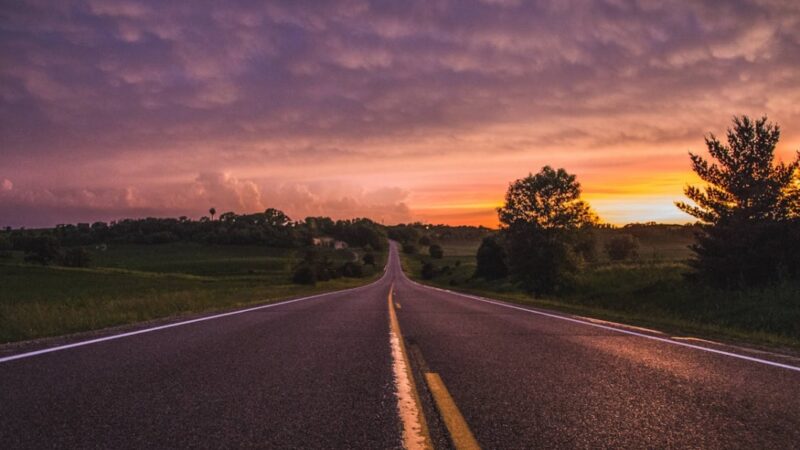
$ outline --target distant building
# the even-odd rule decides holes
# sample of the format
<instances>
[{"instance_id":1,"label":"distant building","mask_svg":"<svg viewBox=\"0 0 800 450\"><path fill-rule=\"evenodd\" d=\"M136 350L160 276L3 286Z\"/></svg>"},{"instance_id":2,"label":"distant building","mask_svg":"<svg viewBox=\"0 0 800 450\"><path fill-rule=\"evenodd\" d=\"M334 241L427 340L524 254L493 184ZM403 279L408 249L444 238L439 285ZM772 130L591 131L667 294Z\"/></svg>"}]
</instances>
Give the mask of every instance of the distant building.
<instances>
[{"instance_id":1,"label":"distant building","mask_svg":"<svg viewBox=\"0 0 800 450\"><path fill-rule=\"evenodd\" d=\"M311 239L314 246L327 247L337 249L344 249L348 248L348 244L346 242L329 237L315 237Z\"/></svg>"}]
</instances>

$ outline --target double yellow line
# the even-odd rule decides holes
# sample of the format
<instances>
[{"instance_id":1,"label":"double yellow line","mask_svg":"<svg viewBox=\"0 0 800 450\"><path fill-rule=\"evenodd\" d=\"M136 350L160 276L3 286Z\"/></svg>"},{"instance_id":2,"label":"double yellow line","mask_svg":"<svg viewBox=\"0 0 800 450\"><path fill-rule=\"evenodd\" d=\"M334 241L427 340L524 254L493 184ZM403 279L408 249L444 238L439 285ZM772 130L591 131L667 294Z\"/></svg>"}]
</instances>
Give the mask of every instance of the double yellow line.
<instances>
[{"instance_id":1,"label":"double yellow line","mask_svg":"<svg viewBox=\"0 0 800 450\"><path fill-rule=\"evenodd\" d=\"M411 396L414 404L412 417L406 417L401 407L400 415L403 421L404 437L404 446L409 449L415 448L434 449L423 411L415 381L397 316L393 299L393 283L388 293L388 305L390 321L390 332L399 342L398 346L401 360L400 364L410 385ZM438 373L425 372L424 375L427 386L433 397L436 408L446 427L454 447L458 450L467 450L480 449L480 447L444 383ZM414 430L415 421L419 426L419 430ZM403 402L402 397L398 401Z\"/></svg>"}]
</instances>

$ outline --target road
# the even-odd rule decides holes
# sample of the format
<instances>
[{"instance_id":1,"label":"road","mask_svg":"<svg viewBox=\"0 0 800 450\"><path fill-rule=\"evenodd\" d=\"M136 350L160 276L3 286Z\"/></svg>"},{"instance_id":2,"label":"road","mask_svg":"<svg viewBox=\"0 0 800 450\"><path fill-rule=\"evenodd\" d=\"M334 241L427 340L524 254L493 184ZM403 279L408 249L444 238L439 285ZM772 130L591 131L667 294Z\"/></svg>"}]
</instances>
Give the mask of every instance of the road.
<instances>
[{"instance_id":1,"label":"road","mask_svg":"<svg viewBox=\"0 0 800 450\"><path fill-rule=\"evenodd\" d=\"M419 285L404 277L393 245L385 275L372 285L185 324L39 354L18 355L18 359L0 358L0 444L4 448L141 448L146 447L397 448L409 445L409 420L402 407L420 410L430 435L424 438L438 447L449 446L459 422L482 448L797 448L800 444L800 367L781 358L722 348L708 343L688 348L685 341L579 319L472 298ZM398 384L398 358L407 357L416 398L408 402ZM389 339L395 331L405 345L401 357ZM443 407L442 389L448 394L452 408ZM428 375L436 373L443 386L435 387Z\"/></svg>"}]
</instances>

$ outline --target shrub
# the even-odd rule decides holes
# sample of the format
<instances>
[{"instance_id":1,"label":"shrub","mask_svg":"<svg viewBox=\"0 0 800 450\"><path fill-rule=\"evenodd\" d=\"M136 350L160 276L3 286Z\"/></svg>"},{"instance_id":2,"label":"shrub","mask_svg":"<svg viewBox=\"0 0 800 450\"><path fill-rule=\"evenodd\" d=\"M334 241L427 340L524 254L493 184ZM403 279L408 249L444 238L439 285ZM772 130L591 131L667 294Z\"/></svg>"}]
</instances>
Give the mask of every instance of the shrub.
<instances>
[{"instance_id":1,"label":"shrub","mask_svg":"<svg viewBox=\"0 0 800 450\"><path fill-rule=\"evenodd\" d=\"M435 277L436 273L436 271L435 267L431 262L430 264L429 262L424 264L422 268L421 275L423 279L429 280Z\"/></svg>"},{"instance_id":2,"label":"shrub","mask_svg":"<svg viewBox=\"0 0 800 450\"><path fill-rule=\"evenodd\" d=\"M292 278L292 282L296 284L310 285L314 285L317 279L316 272L313 267L307 264L302 264L295 269Z\"/></svg>"},{"instance_id":3,"label":"shrub","mask_svg":"<svg viewBox=\"0 0 800 450\"><path fill-rule=\"evenodd\" d=\"M13 247L11 241L4 235L0 234L0 258L11 258L12 256L11 251Z\"/></svg>"},{"instance_id":4,"label":"shrub","mask_svg":"<svg viewBox=\"0 0 800 450\"><path fill-rule=\"evenodd\" d=\"M53 236L39 236L28 240L25 243L25 261L39 263L43 265L46 265L60 258L61 256L61 250L59 242Z\"/></svg>"},{"instance_id":5,"label":"shrub","mask_svg":"<svg viewBox=\"0 0 800 450\"><path fill-rule=\"evenodd\" d=\"M356 278L360 278L364 276L363 270L362 266L354 262L345 262L340 268L339 273L344 277Z\"/></svg>"},{"instance_id":6,"label":"shrub","mask_svg":"<svg viewBox=\"0 0 800 450\"><path fill-rule=\"evenodd\" d=\"M444 254L442 247L439 245L433 244L435 245L430 245L429 249L429 253L432 258L439 259L443 258Z\"/></svg>"},{"instance_id":7,"label":"shrub","mask_svg":"<svg viewBox=\"0 0 800 450\"><path fill-rule=\"evenodd\" d=\"M424 246L430 246L431 244L431 242L430 237L426 236L422 236L418 241L419 245Z\"/></svg>"},{"instance_id":8,"label":"shrub","mask_svg":"<svg viewBox=\"0 0 800 450\"><path fill-rule=\"evenodd\" d=\"M325 265L318 265L316 269L316 274L317 280L322 281L328 281L335 278L338 278L338 272Z\"/></svg>"},{"instance_id":9,"label":"shrub","mask_svg":"<svg viewBox=\"0 0 800 450\"><path fill-rule=\"evenodd\" d=\"M414 244L410 243L403 243L402 248L403 252L407 254L413 254L417 253L417 248Z\"/></svg>"},{"instance_id":10,"label":"shrub","mask_svg":"<svg viewBox=\"0 0 800 450\"><path fill-rule=\"evenodd\" d=\"M476 257L477 266L474 276L490 280L503 278L508 275L508 269L506 263L506 253L498 235L492 235L484 238L478 250Z\"/></svg>"},{"instance_id":11,"label":"shrub","mask_svg":"<svg viewBox=\"0 0 800 450\"><path fill-rule=\"evenodd\" d=\"M62 260L62 265L69 267L89 267L91 260L91 254L85 248L79 247L77 248L73 248L67 251L66 252Z\"/></svg>"},{"instance_id":12,"label":"shrub","mask_svg":"<svg viewBox=\"0 0 800 450\"><path fill-rule=\"evenodd\" d=\"M634 258L638 256L639 243L631 234L621 234L613 237L605 243L605 250L609 258L614 261L622 261L630 258Z\"/></svg>"},{"instance_id":13,"label":"shrub","mask_svg":"<svg viewBox=\"0 0 800 450\"><path fill-rule=\"evenodd\" d=\"M376 262L374 253L368 252L366 253L365 253L362 259L364 265L370 265L375 266Z\"/></svg>"}]
</instances>

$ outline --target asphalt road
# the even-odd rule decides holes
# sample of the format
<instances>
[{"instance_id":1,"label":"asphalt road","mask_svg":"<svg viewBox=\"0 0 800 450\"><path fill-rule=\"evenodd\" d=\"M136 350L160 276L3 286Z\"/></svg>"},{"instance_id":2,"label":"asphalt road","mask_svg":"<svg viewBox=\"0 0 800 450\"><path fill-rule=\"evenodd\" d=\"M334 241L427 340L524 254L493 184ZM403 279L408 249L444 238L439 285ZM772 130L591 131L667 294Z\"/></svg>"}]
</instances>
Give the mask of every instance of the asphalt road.
<instances>
[{"instance_id":1,"label":"asphalt road","mask_svg":"<svg viewBox=\"0 0 800 450\"><path fill-rule=\"evenodd\" d=\"M213 319L17 359L0 362L0 448L142 448L146 447L395 448L403 446L402 424L398 412L389 329L388 291L394 286L394 306L416 376L417 388L435 442L446 445L445 430L421 373L437 372L475 438L483 448L800 448L800 371L652 339L649 333L638 335L503 306L417 285L402 275L394 248L384 277L369 286ZM777 360L769 355L754 355L760 359ZM754 354L725 349L748 357Z\"/></svg>"}]
</instances>

